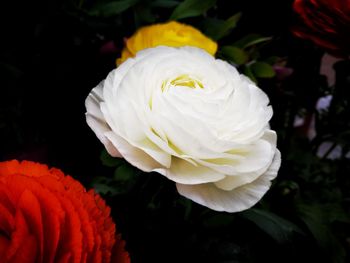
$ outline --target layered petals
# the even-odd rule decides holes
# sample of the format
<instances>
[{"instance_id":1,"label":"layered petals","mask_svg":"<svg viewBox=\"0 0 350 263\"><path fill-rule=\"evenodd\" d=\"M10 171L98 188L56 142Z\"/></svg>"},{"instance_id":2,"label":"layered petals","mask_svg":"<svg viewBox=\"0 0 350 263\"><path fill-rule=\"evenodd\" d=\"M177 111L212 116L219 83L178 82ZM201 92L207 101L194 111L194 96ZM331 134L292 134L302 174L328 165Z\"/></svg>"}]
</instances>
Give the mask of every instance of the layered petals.
<instances>
[{"instance_id":1,"label":"layered petals","mask_svg":"<svg viewBox=\"0 0 350 263\"><path fill-rule=\"evenodd\" d=\"M213 55L217 52L217 44L213 41L204 35L198 30L191 26L174 21L166 23L147 26L141 28L132 36L125 41L125 47L122 52L121 58L117 59L117 65L118 65L130 58L135 56L138 51L149 48L160 46L180 47L183 46L192 46L204 49L209 53Z\"/></svg>"},{"instance_id":2,"label":"layered petals","mask_svg":"<svg viewBox=\"0 0 350 263\"><path fill-rule=\"evenodd\" d=\"M216 59L202 49L191 47L175 48L160 46L138 52L135 58L129 59L108 75L107 79L95 88L86 99L87 122L112 156L125 158L129 163L146 172L155 171L177 183L180 194L213 209L234 212L248 208L259 200L270 186L271 169L277 173L280 163L280 156L276 147L278 135L268 127L273 113L267 95L245 76L239 74L235 68L224 61ZM202 196L210 196L210 201L202 201ZM233 200L239 198L238 206ZM244 196L250 200L244 201Z\"/></svg>"},{"instance_id":3,"label":"layered petals","mask_svg":"<svg viewBox=\"0 0 350 263\"><path fill-rule=\"evenodd\" d=\"M98 262L105 263L118 263L118 261L111 261L113 250L116 245L116 232L115 225L110 216L110 209L100 197L92 191L87 192L81 184L69 176L65 176L60 170L54 168L50 169L45 165L27 161L19 162L15 160L0 163L0 254L1 262L56 263L60 262L75 263L94 263ZM119 248L120 253L128 254L123 250Z\"/></svg>"},{"instance_id":4,"label":"layered petals","mask_svg":"<svg viewBox=\"0 0 350 263\"><path fill-rule=\"evenodd\" d=\"M271 181L277 176L281 161L281 157L279 152L277 149L273 162L267 171L256 180L250 183L242 185L230 190L225 190L217 187L212 183L194 185L176 184L178 190L180 194L198 203L217 211L236 212L244 210L249 208L256 204L269 189L271 185Z\"/></svg>"}]
</instances>

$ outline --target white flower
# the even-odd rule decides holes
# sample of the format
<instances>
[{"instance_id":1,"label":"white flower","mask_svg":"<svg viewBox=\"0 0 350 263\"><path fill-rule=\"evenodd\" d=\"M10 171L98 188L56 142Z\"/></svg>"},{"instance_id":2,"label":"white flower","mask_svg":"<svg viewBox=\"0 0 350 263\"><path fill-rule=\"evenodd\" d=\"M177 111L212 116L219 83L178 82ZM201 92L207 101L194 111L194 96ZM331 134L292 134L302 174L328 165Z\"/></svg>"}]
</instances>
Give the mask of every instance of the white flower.
<instances>
[{"instance_id":1,"label":"white flower","mask_svg":"<svg viewBox=\"0 0 350 263\"><path fill-rule=\"evenodd\" d=\"M90 93L86 101L87 115L87 122L112 156L124 158L133 165L146 172L155 171L176 182L177 188L180 194L196 202L215 210L233 212L245 210L257 203L270 187L272 179L276 177L281 161L279 152L276 147L276 133L270 129L268 123L272 115L272 108L268 106L269 100L265 93L246 77L239 74L235 68L222 60L216 59L201 49L192 47L172 48L163 46L140 51L135 58L129 59L116 69Z\"/></svg>"}]
</instances>

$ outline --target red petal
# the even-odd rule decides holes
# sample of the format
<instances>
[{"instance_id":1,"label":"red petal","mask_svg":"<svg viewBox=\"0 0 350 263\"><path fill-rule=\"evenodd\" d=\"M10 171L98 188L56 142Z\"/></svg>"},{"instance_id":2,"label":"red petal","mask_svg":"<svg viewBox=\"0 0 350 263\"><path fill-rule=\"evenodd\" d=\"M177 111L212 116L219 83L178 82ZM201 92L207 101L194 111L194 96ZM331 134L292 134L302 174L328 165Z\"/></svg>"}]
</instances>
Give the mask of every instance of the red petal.
<instances>
[{"instance_id":1,"label":"red petal","mask_svg":"<svg viewBox=\"0 0 350 263\"><path fill-rule=\"evenodd\" d=\"M15 208L13 202L13 197L10 191L8 190L6 185L0 182L0 203L6 207L10 212L11 214L15 214ZM1 173L0 175L0 180L1 178Z\"/></svg>"},{"instance_id":2,"label":"red petal","mask_svg":"<svg viewBox=\"0 0 350 263\"><path fill-rule=\"evenodd\" d=\"M125 251L125 241L121 239L121 237L119 234L116 239L116 242L113 248L112 253L113 253L112 256L111 263L130 263L130 258L128 252Z\"/></svg>"},{"instance_id":3,"label":"red petal","mask_svg":"<svg viewBox=\"0 0 350 263\"><path fill-rule=\"evenodd\" d=\"M59 246L57 250L56 260L61 260L64 255L71 253L70 258L71 258L70 262L79 263L81 259L83 245L82 244L83 235L82 235L80 218L71 201L63 196L58 196L58 197L65 212L65 220L64 224L61 229L62 230L59 243Z\"/></svg>"},{"instance_id":4,"label":"red petal","mask_svg":"<svg viewBox=\"0 0 350 263\"><path fill-rule=\"evenodd\" d=\"M6 253L10 244L10 241L5 237L0 234L0 259L5 259L6 257Z\"/></svg>"},{"instance_id":5,"label":"red petal","mask_svg":"<svg viewBox=\"0 0 350 263\"><path fill-rule=\"evenodd\" d=\"M29 231L27 223L24 217L22 212L18 209L15 215L15 225L16 227L14 231L12 232L10 240L11 240L10 245L7 250L6 257L8 259L10 259L15 256L16 253L20 246L21 246L22 240L26 239L29 235Z\"/></svg>"},{"instance_id":6,"label":"red petal","mask_svg":"<svg viewBox=\"0 0 350 263\"><path fill-rule=\"evenodd\" d=\"M43 262L43 251L44 247L43 232L43 228L42 215L40 205L40 203L35 195L29 190L25 190L22 195L18 203L18 207L22 212L25 219L28 225L32 234L35 235L38 245L37 250L38 248L39 254L38 261L39 263Z\"/></svg>"},{"instance_id":7,"label":"red petal","mask_svg":"<svg viewBox=\"0 0 350 263\"><path fill-rule=\"evenodd\" d=\"M41 212L43 217L44 243L44 249L43 262L52 262L55 256L59 241L61 232L61 227L64 223L65 213L58 198L54 194L47 190L43 188L39 189L34 189L32 190L40 202L41 208Z\"/></svg>"},{"instance_id":8,"label":"red petal","mask_svg":"<svg viewBox=\"0 0 350 263\"><path fill-rule=\"evenodd\" d=\"M28 236L22 240L22 242L19 248L13 258L8 262L11 263L34 263L38 262L37 259L37 244L36 239L37 238L32 235Z\"/></svg>"},{"instance_id":9,"label":"red petal","mask_svg":"<svg viewBox=\"0 0 350 263\"><path fill-rule=\"evenodd\" d=\"M0 202L0 234L2 230L4 232L9 236L10 236L14 228L14 218L13 216L7 208L5 208Z\"/></svg>"},{"instance_id":10,"label":"red petal","mask_svg":"<svg viewBox=\"0 0 350 263\"><path fill-rule=\"evenodd\" d=\"M63 255L62 256L57 262L58 263L68 263L72 262L70 260L72 256L71 257L71 253L67 253Z\"/></svg>"}]
</instances>

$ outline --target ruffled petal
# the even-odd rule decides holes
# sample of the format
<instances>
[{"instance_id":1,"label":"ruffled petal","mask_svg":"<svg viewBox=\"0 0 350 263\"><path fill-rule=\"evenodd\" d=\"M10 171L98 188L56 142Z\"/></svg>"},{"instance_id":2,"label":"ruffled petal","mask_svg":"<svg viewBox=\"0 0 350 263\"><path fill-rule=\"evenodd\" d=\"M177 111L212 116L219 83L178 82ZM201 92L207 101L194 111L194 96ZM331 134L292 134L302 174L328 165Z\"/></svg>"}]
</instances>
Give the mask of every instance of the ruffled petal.
<instances>
[{"instance_id":1,"label":"ruffled petal","mask_svg":"<svg viewBox=\"0 0 350 263\"><path fill-rule=\"evenodd\" d=\"M133 165L143 171L148 172L152 171L158 168L162 168L162 165L152 158L147 154L143 151L131 145L125 140L119 136L112 132L109 132L105 134L108 139L119 149L119 151L126 160Z\"/></svg>"},{"instance_id":2,"label":"ruffled petal","mask_svg":"<svg viewBox=\"0 0 350 263\"><path fill-rule=\"evenodd\" d=\"M212 183L193 185L177 184L178 193L198 203L217 211L237 212L248 209L257 203L268 190L271 185L271 180L277 176L277 173L280 166L281 160L280 152L277 149L273 162L269 168L261 177L249 184L244 185L231 191L226 191L219 188Z\"/></svg>"},{"instance_id":3,"label":"ruffled petal","mask_svg":"<svg viewBox=\"0 0 350 263\"><path fill-rule=\"evenodd\" d=\"M125 251L125 241L121 239L121 235L117 235L116 240L116 242L113 248L113 252L111 260L111 263L130 263L130 258L129 254Z\"/></svg>"},{"instance_id":4,"label":"ruffled petal","mask_svg":"<svg viewBox=\"0 0 350 263\"><path fill-rule=\"evenodd\" d=\"M33 235L28 235L21 240L21 243L15 255L14 256L8 263L20 263L18 262L25 263L29 263L40 262L38 258L38 251L36 239Z\"/></svg>"},{"instance_id":5,"label":"ruffled petal","mask_svg":"<svg viewBox=\"0 0 350 263\"><path fill-rule=\"evenodd\" d=\"M81 184L69 176L65 176L62 171L54 168L48 170L48 166L26 161L21 162L16 161L0 162L0 229L2 233L0 237L0 259L8 263L35 263L55 262L66 263L79 263L84 262L99 263L110 263L113 247L115 243L115 225L110 216L110 209L100 197L92 191L87 192Z\"/></svg>"},{"instance_id":6,"label":"ruffled petal","mask_svg":"<svg viewBox=\"0 0 350 263\"><path fill-rule=\"evenodd\" d=\"M169 179L175 182L183 184L188 184L190 185L195 184L199 184L211 182L215 182L224 178L226 176L221 173L215 171L209 168L203 166L199 164L194 164L182 159L173 156L170 169L165 169L162 171L157 171L163 174Z\"/></svg>"},{"instance_id":7,"label":"ruffled petal","mask_svg":"<svg viewBox=\"0 0 350 263\"><path fill-rule=\"evenodd\" d=\"M44 246L44 239L43 220L40 203L36 196L29 190L25 190L21 196L18 203L18 209L21 210L26 221L31 230L34 234L35 240L36 245L37 243L37 249L39 253L38 258L39 263L43 262ZM15 254L20 253L21 249Z\"/></svg>"},{"instance_id":8,"label":"ruffled petal","mask_svg":"<svg viewBox=\"0 0 350 263\"><path fill-rule=\"evenodd\" d=\"M104 133L110 131L111 129L105 120L101 111L100 107L100 103L103 102L102 94L104 82L101 82L97 87L93 89L87 98L85 104L87 110L86 115L86 121L89 126L95 133L98 138L104 145L106 149L111 156L117 157L121 157L121 155L117 149L113 145L105 136Z\"/></svg>"}]
</instances>

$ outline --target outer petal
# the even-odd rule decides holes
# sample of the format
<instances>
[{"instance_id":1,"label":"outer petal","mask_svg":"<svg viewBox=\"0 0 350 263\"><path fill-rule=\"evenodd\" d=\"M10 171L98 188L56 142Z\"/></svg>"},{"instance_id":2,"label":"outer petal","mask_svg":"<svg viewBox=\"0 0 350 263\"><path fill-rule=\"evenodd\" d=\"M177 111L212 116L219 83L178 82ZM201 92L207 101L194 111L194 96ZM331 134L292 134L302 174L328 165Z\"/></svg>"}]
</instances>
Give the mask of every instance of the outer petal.
<instances>
[{"instance_id":1,"label":"outer petal","mask_svg":"<svg viewBox=\"0 0 350 263\"><path fill-rule=\"evenodd\" d=\"M276 150L276 140L277 138L275 132L268 130L263 137L264 140L260 140L260 145L259 143L255 144L255 147L251 149L249 154L246 154L246 159L240 163L233 163L231 167L226 165L216 165L216 167L212 164L206 165L217 171L221 171L227 175L225 179L215 182L216 186L224 190L228 191L246 184L250 183L254 181L269 169L274 158Z\"/></svg>"},{"instance_id":2,"label":"outer petal","mask_svg":"<svg viewBox=\"0 0 350 263\"><path fill-rule=\"evenodd\" d=\"M180 194L198 203L217 211L236 212L244 210L249 208L256 204L268 190L270 188L271 182L270 181L276 177L281 161L281 156L279 151L277 150L273 161L266 173L253 182L237 188L231 191L226 191L218 188L213 184L211 183L195 185L191 185L177 184L177 188Z\"/></svg>"},{"instance_id":3,"label":"outer petal","mask_svg":"<svg viewBox=\"0 0 350 263\"><path fill-rule=\"evenodd\" d=\"M156 169L162 168L162 165L157 162L147 154L143 151L139 149L134 147L121 137L112 132L107 132L105 135L119 150L122 156L130 163L136 167L143 171L148 172L152 171Z\"/></svg>"},{"instance_id":4,"label":"outer petal","mask_svg":"<svg viewBox=\"0 0 350 263\"><path fill-rule=\"evenodd\" d=\"M122 236L118 235L116 237L116 242L113 248L112 254L111 263L130 263L130 258L129 254L125 251L125 241L121 239L121 237Z\"/></svg>"},{"instance_id":5,"label":"outer petal","mask_svg":"<svg viewBox=\"0 0 350 263\"><path fill-rule=\"evenodd\" d=\"M178 183L191 185L195 184L199 184L218 181L224 178L226 176L223 174L215 171L209 168L203 166L199 164L195 165L185 160L179 158L173 157L170 169L162 171L157 170L155 171L159 172L164 175L169 179L174 181Z\"/></svg>"},{"instance_id":6,"label":"outer petal","mask_svg":"<svg viewBox=\"0 0 350 263\"><path fill-rule=\"evenodd\" d=\"M85 102L86 110L87 108L86 117L87 123L94 132L99 139L105 146L110 155L117 157L122 157L118 150L117 150L104 134L106 132L110 131L112 123L107 123L106 118L101 110L101 105L106 101L113 100L118 87L122 79L129 69L135 62L132 58L125 63L118 68L118 72L114 70L110 72L106 79L100 83L97 87L93 89L87 98ZM113 101L111 104L113 105Z\"/></svg>"},{"instance_id":7,"label":"outer petal","mask_svg":"<svg viewBox=\"0 0 350 263\"><path fill-rule=\"evenodd\" d=\"M101 82L97 87L93 89L85 101L85 105L87 110L86 115L86 121L89 126L95 133L99 140L103 143L110 155L117 157L121 157L121 155L117 149L113 145L103 133L107 132L111 130L109 126L106 122L101 111L100 107L100 103L103 102L103 88L104 82Z\"/></svg>"},{"instance_id":8,"label":"outer petal","mask_svg":"<svg viewBox=\"0 0 350 263\"><path fill-rule=\"evenodd\" d=\"M227 175L237 176L242 175L249 173L256 173L257 175L254 179L261 175L270 165L273 159L275 153L276 137L275 133L272 131L266 131L266 140L259 140L252 144L247 146L235 149L232 149L229 153L234 156L236 155L241 156L242 159L229 158L228 157L226 161L225 158L220 158L222 162L214 163L216 161L208 162L208 160L200 161L200 163L215 170L223 173ZM272 138L267 138L267 136Z\"/></svg>"}]
</instances>

